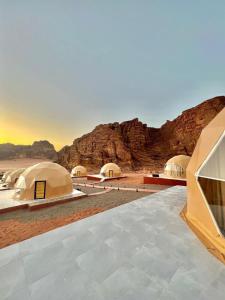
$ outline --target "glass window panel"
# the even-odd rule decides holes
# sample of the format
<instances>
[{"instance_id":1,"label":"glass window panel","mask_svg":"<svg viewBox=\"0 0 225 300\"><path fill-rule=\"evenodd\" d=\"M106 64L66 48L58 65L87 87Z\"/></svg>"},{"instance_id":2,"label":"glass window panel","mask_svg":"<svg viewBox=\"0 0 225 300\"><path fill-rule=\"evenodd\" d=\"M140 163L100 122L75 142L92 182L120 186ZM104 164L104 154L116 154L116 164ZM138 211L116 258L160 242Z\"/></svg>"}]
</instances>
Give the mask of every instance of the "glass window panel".
<instances>
[{"instance_id":1,"label":"glass window panel","mask_svg":"<svg viewBox=\"0 0 225 300\"><path fill-rule=\"evenodd\" d=\"M185 173L183 168L178 165L172 164L166 164L165 171L165 173L172 176L172 175L177 176L183 176Z\"/></svg>"},{"instance_id":2,"label":"glass window panel","mask_svg":"<svg viewBox=\"0 0 225 300\"><path fill-rule=\"evenodd\" d=\"M198 180L207 201L213 214L218 226L223 234L224 236L225 234L225 181L216 180L208 178L199 177Z\"/></svg>"},{"instance_id":3,"label":"glass window panel","mask_svg":"<svg viewBox=\"0 0 225 300\"><path fill-rule=\"evenodd\" d=\"M211 155L206 163L202 168L199 173L199 176L207 177L221 180L225 180L225 136L224 136L214 151Z\"/></svg>"}]
</instances>

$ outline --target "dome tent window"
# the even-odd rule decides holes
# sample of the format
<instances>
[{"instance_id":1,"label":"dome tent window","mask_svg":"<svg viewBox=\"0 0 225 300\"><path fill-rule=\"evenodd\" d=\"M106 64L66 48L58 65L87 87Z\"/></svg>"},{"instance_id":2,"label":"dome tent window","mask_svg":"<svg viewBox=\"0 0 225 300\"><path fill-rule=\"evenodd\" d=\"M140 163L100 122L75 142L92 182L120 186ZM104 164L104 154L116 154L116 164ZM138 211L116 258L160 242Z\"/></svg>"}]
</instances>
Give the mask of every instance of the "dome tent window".
<instances>
[{"instance_id":1,"label":"dome tent window","mask_svg":"<svg viewBox=\"0 0 225 300\"><path fill-rule=\"evenodd\" d=\"M172 163L170 164L166 164L165 168L165 172L169 174L170 176L175 177L184 177L185 174L185 170L180 166Z\"/></svg>"},{"instance_id":2,"label":"dome tent window","mask_svg":"<svg viewBox=\"0 0 225 300\"><path fill-rule=\"evenodd\" d=\"M45 199L46 189L46 181L35 181L34 197L34 199Z\"/></svg>"},{"instance_id":3,"label":"dome tent window","mask_svg":"<svg viewBox=\"0 0 225 300\"><path fill-rule=\"evenodd\" d=\"M113 170L109 170L109 177L113 177Z\"/></svg>"},{"instance_id":4,"label":"dome tent window","mask_svg":"<svg viewBox=\"0 0 225 300\"><path fill-rule=\"evenodd\" d=\"M224 169L225 163L225 132L221 137L216 145L212 151L209 155L205 162L196 175L201 189L204 197L207 202L215 220L222 234L225 235L225 167Z\"/></svg>"}]
</instances>

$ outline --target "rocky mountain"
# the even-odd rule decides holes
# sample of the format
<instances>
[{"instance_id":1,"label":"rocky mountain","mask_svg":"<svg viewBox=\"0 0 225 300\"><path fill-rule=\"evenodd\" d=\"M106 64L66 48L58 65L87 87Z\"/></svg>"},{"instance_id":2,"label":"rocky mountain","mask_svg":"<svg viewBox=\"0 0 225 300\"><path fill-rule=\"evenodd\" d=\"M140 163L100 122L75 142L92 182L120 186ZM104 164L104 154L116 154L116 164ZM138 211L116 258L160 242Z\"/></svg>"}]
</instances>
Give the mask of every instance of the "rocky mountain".
<instances>
[{"instance_id":1,"label":"rocky mountain","mask_svg":"<svg viewBox=\"0 0 225 300\"><path fill-rule=\"evenodd\" d=\"M149 127L141 122L137 119L120 123L116 123L101 125L97 126L92 132L85 135L80 138L75 139L71 146L65 146L58 154L58 162L69 169L78 164L87 166L89 170L96 170L104 164L108 162L113 162L117 163L124 169L131 169L135 170L142 169L157 170L162 168L166 161L174 155L183 154L191 155L193 151L201 131L216 115L220 111L225 107L225 96L220 96L206 101L195 107L182 112L182 114L172 121L168 121L160 128L155 128Z\"/></svg>"},{"instance_id":2,"label":"rocky mountain","mask_svg":"<svg viewBox=\"0 0 225 300\"><path fill-rule=\"evenodd\" d=\"M47 141L36 141L31 145L15 145L10 143L0 144L0 159L6 159L25 158L44 158L53 160L57 160L57 153L53 145Z\"/></svg>"}]
</instances>

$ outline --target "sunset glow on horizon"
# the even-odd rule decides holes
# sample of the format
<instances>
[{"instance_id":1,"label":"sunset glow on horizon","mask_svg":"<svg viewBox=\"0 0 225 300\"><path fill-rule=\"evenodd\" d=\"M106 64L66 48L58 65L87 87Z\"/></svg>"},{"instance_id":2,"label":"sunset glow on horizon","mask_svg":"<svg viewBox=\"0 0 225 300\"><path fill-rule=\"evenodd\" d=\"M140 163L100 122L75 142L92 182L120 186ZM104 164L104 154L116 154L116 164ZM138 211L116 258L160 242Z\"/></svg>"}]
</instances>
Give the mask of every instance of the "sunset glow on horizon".
<instances>
[{"instance_id":1,"label":"sunset glow on horizon","mask_svg":"<svg viewBox=\"0 0 225 300\"><path fill-rule=\"evenodd\" d=\"M35 130L33 126L29 128L29 124L25 122L17 121L14 122L10 120L8 121L0 120L1 135L0 136L0 144L5 143L12 143L18 145L31 145L35 141L43 140L47 140L54 145L55 149L59 150L64 146L68 144L72 144L72 140L70 140L67 136L67 138L54 135L54 132L48 132L47 128L43 127L37 129L39 130ZM45 122L45 126L47 125Z\"/></svg>"}]
</instances>

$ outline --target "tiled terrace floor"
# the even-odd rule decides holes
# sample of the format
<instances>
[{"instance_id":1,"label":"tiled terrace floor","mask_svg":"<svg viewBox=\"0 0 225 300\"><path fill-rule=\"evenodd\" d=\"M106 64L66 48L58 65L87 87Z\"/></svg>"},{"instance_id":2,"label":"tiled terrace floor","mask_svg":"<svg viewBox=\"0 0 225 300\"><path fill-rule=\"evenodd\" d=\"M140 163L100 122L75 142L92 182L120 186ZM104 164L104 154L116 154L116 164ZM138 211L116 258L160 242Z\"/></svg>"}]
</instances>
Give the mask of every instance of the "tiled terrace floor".
<instances>
[{"instance_id":1,"label":"tiled terrace floor","mask_svg":"<svg viewBox=\"0 0 225 300\"><path fill-rule=\"evenodd\" d=\"M15 192L15 190L1 190L0 193L0 211L5 209L8 208L14 207L18 207L22 206L27 203L29 203L32 201L19 201L12 199L13 196Z\"/></svg>"},{"instance_id":2,"label":"tiled terrace floor","mask_svg":"<svg viewBox=\"0 0 225 300\"><path fill-rule=\"evenodd\" d=\"M179 216L181 210L185 202L186 192L185 187L174 187L88 218L0 250L0 299L40 300L96 300L146 300L165 300L192 300L225 299L225 266L210 254L198 240Z\"/></svg>"}]
</instances>

